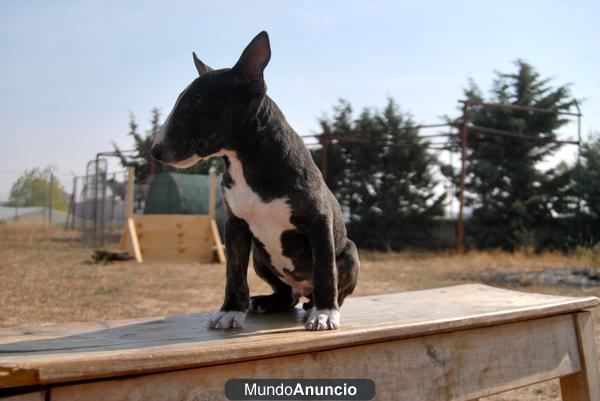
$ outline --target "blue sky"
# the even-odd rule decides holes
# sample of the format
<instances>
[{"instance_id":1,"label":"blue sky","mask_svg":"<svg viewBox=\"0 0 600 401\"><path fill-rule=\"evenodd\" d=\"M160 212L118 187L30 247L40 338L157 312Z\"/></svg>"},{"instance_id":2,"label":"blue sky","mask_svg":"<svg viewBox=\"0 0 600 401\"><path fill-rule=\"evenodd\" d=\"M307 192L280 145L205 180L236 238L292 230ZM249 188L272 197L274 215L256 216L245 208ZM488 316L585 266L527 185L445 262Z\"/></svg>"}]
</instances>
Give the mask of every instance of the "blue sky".
<instances>
[{"instance_id":1,"label":"blue sky","mask_svg":"<svg viewBox=\"0 0 600 401\"><path fill-rule=\"evenodd\" d=\"M195 50L201 59L215 68L232 66L247 43L259 30L269 31L273 56L265 72L270 94L299 133L308 134L318 130L318 118L342 97L350 101L357 110L365 106L380 107L390 95L420 123L438 122L440 116L454 113L469 76L486 89L490 87L494 71L512 71L514 59L522 58L534 65L544 77L553 77L556 84L572 83L572 93L583 102L583 134L600 128L600 30L597 18L600 13L600 1L515 1L388 1L151 1L4 1L0 2L0 198L5 199L12 183L26 168L51 166L69 190L71 173L82 174L86 163L100 151L110 150L114 140L124 149L132 146L127 134L128 114L133 111L143 129L147 128L150 108L157 106L167 114L180 91L196 76L190 53ZM575 136L575 125L565 128L564 136ZM560 157L571 158L571 151L565 150Z\"/></svg>"}]
</instances>

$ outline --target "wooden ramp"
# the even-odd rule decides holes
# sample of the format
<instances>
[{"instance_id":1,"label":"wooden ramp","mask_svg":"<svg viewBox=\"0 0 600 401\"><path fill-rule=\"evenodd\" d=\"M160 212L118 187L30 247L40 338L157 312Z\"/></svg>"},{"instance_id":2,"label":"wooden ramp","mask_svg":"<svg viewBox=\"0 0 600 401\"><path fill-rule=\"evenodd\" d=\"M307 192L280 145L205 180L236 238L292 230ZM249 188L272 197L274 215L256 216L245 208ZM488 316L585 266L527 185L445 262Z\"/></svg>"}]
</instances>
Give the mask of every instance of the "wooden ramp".
<instances>
[{"instance_id":1,"label":"wooden ramp","mask_svg":"<svg viewBox=\"0 0 600 401\"><path fill-rule=\"evenodd\" d=\"M145 261L162 261L188 263L192 262L209 263L216 261L226 263L226 256L216 221L217 187L216 169L212 168L209 171L209 185L208 214L204 215L176 214L150 214L138 215L134 214L134 168L129 166L128 171L127 198L127 217L119 246L120 251L130 251L138 263Z\"/></svg>"},{"instance_id":2,"label":"wooden ramp","mask_svg":"<svg viewBox=\"0 0 600 401\"><path fill-rule=\"evenodd\" d=\"M597 363L589 309L600 304L596 297L575 298L516 292L479 285L462 285L429 290L349 299L342 309L342 330L312 333L304 330L300 311L271 315L249 316L243 330L211 331L206 330L207 313L128 320L0 329L0 397L11 395L16 400L224 400L223 385L230 378L361 378L375 381L377 400L469 400L560 376L564 400L600 400Z\"/></svg>"}]
</instances>

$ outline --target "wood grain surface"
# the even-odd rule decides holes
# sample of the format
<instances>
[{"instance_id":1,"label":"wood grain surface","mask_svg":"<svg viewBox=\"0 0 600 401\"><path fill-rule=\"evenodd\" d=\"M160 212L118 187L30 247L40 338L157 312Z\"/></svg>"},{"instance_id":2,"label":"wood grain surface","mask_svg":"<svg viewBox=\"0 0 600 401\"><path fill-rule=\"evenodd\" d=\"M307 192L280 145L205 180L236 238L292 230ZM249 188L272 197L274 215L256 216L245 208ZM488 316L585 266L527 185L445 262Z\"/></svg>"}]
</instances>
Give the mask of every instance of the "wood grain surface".
<instances>
[{"instance_id":1,"label":"wood grain surface","mask_svg":"<svg viewBox=\"0 0 600 401\"><path fill-rule=\"evenodd\" d=\"M599 301L596 297L575 298L516 292L475 284L427 290L349 299L342 309L342 329L336 331L310 332L304 330L300 311L270 315L249 316L245 328L222 331L210 331L205 328L209 313L105 322L77 323L57 325L0 329L0 388L74 381L190 368L326 350L472 328L570 313L598 306Z\"/></svg>"},{"instance_id":2,"label":"wood grain surface","mask_svg":"<svg viewBox=\"0 0 600 401\"><path fill-rule=\"evenodd\" d=\"M148 375L120 380L113 380L56 387L51 390L51 401L210 401L225 400L224 385L230 378L363 378L372 379L376 386L376 401L462 401L486 396L517 387L573 373L581 369L575 330L571 316L563 315L491 327L486 327L338 349Z\"/></svg>"}]
</instances>

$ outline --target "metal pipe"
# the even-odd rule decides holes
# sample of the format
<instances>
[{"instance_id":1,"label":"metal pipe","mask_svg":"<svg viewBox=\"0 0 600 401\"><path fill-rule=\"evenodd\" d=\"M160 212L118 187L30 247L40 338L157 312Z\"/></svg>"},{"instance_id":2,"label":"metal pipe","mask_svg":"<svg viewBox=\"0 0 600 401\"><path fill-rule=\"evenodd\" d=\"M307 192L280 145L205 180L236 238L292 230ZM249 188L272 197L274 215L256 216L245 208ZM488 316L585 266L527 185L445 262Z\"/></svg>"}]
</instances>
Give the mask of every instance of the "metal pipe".
<instances>
[{"instance_id":1,"label":"metal pipe","mask_svg":"<svg viewBox=\"0 0 600 401\"><path fill-rule=\"evenodd\" d=\"M333 135L328 136L330 139L340 143L350 143L363 144L380 145L384 146L404 148L405 147L415 147L419 146L427 148L436 148L435 145L444 146L443 149L448 148L442 143L431 144L413 143L398 143L383 141L373 140L358 138L352 138L341 136Z\"/></svg>"},{"instance_id":2,"label":"metal pipe","mask_svg":"<svg viewBox=\"0 0 600 401\"><path fill-rule=\"evenodd\" d=\"M462 254L464 251L464 200L466 168L467 147L468 133L468 103L463 103L463 119L461 131L461 165L460 176L459 199L459 209L456 232L456 250L457 254Z\"/></svg>"},{"instance_id":3,"label":"metal pipe","mask_svg":"<svg viewBox=\"0 0 600 401\"><path fill-rule=\"evenodd\" d=\"M478 126L476 125L471 125L468 129L475 131L479 131L483 133L490 133L499 135L512 137L530 140L550 143L578 145L580 141L558 140L551 140L544 138L538 137L534 137L522 134L491 128Z\"/></svg>"},{"instance_id":4,"label":"metal pipe","mask_svg":"<svg viewBox=\"0 0 600 401\"><path fill-rule=\"evenodd\" d=\"M95 160L95 169L93 182L94 186L93 193L93 226L92 224L93 231L93 235L92 237L94 242L96 242L97 234L97 219L98 199L97 201L98 195L98 187L99 165L99 159L101 153L97 153Z\"/></svg>"},{"instance_id":5,"label":"metal pipe","mask_svg":"<svg viewBox=\"0 0 600 401\"><path fill-rule=\"evenodd\" d=\"M327 183L328 169L328 157L330 140L331 136L330 136L328 128L324 130L324 132L321 138L322 149L321 162L321 170L323 178L325 183Z\"/></svg>"},{"instance_id":6,"label":"metal pipe","mask_svg":"<svg viewBox=\"0 0 600 401\"><path fill-rule=\"evenodd\" d=\"M101 156L118 156L118 153L115 151L105 151L96 153L95 162L95 169L94 188L93 195L94 193L93 208L93 239L95 243L97 236L98 200L98 182L99 170L98 166L99 164L99 160ZM138 151L133 149L121 151L120 153L130 153Z\"/></svg>"},{"instance_id":7,"label":"metal pipe","mask_svg":"<svg viewBox=\"0 0 600 401\"><path fill-rule=\"evenodd\" d=\"M561 111L553 109L533 107L529 106L514 105L498 103L489 103L471 99L465 100L459 100L459 102L464 104L471 105L477 105L487 107L491 107L495 108L516 110L540 112L544 113L564 115L579 116L582 114L579 112L577 113Z\"/></svg>"},{"instance_id":8,"label":"metal pipe","mask_svg":"<svg viewBox=\"0 0 600 401\"><path fill-rule=\"evenodd\" d=\"M116 198L115 189L117 184L116 175L116 173L112 173L112 181L114 186L111 190L111 207L110 222L110 226L111 230L114 228L115 224L115 218Z\"/></svg>"},{"instance_id":9,"label":"metal pipe","mask_svg":"<svg viewBox=\"0 0 600 401\"><path fill-rule=\"evenodd\" d=\"M581 210L582 212L582 179L581 152L581 145L582 141L581 130L581 122L582 116L579 105L579 103L575 98L574 103L578 111L577 122L578 147L577 152L577 214L576 216L578 233L581 235L582 225Z\"/></svg>"},{"instance_id":10,"label":"metal pipe","mask_svg":"<svg viewBox=\"0 0 600 401\"><path fill-rule=\"evenodd\" d=\"M74 220L74 216L75 210L74 211L75 203L75 195L76 189L77 177L73 176L73 186L72 193L70 199L68 211L67 216L65 223L65 230L69 228L69 223Z\"/></svg>"},{"instance_id":11,"label":"metal pipe","mask_svg":"<svg viewBox=\"0 0 600 401\"><path fill-rule=\"evenodd\" d=\"M100 245L103 246L105 241L105 234L106 229L105 224L106 199L107 175L106 170L101 172L102 186L102 199L100 213L100 225L101 229L100 236Z\"/></svg>"},{"instance_id":12,"label":"metal pipe","mask_svg":"<svg viewBox=\"0 0 600 401\"><path fill-rule=\"evenodd\" d=\"M422 129L442 127L455 127L455 124L447 123L438 123L436 124L428 124L418 125L410 127L399 127L398 130L401 131L410 131ZM300 137L305 138L317 138L322 136L324 134L310 134L308 135L300 135ZM452 134L433 134L431 135L424 135L419 137L445 136L448 136Z\"/></svg>"}]
</instances>

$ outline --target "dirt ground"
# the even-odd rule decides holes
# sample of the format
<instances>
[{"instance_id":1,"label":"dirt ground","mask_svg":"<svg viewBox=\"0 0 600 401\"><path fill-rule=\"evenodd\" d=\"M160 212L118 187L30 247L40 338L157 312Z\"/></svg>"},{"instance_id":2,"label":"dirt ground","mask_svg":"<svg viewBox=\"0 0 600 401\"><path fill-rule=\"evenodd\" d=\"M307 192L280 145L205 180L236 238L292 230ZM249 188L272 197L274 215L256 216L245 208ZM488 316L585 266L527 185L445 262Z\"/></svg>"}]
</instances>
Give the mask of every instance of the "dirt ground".
<instances>
[{"instance_id":1,"label":"dirt ground","mask_svg":"<svg viewBox=\"0 0 600 401\"><path fill-rule=\"evenodd\" d=\"M131 318L216 310L222 302L224 282L224 268L220 265L194 263L186 264L120 262L108 264L90 263L92 250L79 242L75 233L45 226L6 225L0 227L0 327L61 322ZM504 271L508 272L541 270L560 267L591 267L592 258L550 252L539 255L498 252L471 252L463 256L446 253L421 253L417 252L387 253L360 252L361 262L361 275L354 295L367 295L438 287L471 282L481 282L483 273ZM560 399L560 391L557 381L552 381L486 398L490 400L538 401ZM600 296L600 288L578 288L550 286L526 286L517 290L576 296ZM250 287L253 294L268 293L268 287L250 271ZM595 332L600 335L600 322L596 313Z\"/></svg>"}]
</instances>

